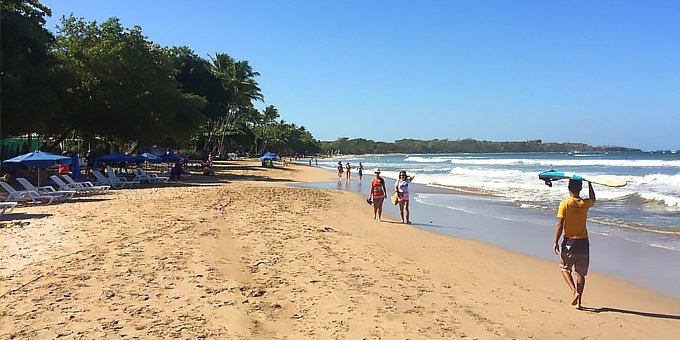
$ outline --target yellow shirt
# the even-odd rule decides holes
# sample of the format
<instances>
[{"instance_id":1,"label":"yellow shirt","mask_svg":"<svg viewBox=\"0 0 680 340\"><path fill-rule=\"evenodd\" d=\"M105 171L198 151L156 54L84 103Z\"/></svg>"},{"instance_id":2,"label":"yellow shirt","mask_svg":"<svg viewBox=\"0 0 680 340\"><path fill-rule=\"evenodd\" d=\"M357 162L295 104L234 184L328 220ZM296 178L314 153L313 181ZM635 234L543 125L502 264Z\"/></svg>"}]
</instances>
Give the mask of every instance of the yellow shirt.
<instances>
[{"instance_id":1,"label":"yellow shirt","mask_svg":"<svg viewBox=\"0 0 680 340\"><path fill-rule=\"evenodd\" d=\"M594 203L592 199L583 199L572 197L571 196L561 202L558 210L557 217L564 219L564 236L568 238L579 239L587 238L588 236L586 226L586 222L588 209L592 207Z\"/></svg>"}]
</instances>

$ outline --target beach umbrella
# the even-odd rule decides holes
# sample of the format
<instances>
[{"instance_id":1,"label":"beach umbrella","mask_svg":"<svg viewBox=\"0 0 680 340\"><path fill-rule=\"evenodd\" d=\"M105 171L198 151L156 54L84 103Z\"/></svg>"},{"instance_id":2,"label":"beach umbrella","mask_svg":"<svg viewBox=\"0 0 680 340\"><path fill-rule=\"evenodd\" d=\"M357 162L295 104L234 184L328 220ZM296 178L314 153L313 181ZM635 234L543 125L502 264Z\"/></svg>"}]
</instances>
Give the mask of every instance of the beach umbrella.
<instances>
[{"instance_id":1,"label":"beach umbrella","mask_svg":"<svg viewBox=\"0 0 680 340\"><path fill-rule=\"evenodd\" d=\"M149 153L144 153L136 156L137 161L140 162L158 163L162 163L163 162L163 158L159 157Z\"/></svg>"},{"instance_id":2,"label":"beach umbrella","mask_svg":"<svg viewBox=\"0 0 680 340\"><path fill-rule=\"evenodd\" d=\"M78 152L74 151L71 158L72 160L72 164L71 168L74 180L79 180L81 176L80 171L80 164L78 156Z\"/></svg>"},{"instance_id":3,"label":"beach umbrella","mask_svg":"<svg viewBox=\"0 0 680 340\"><path fill-rule=\"evenodd\" d=\"M32 152L9 159L2 162L9 168L20 166L34 167L39 168L45 168L56 165L68 165L72 163L71 158L40 151L37 150ZM38 185L40 185L40 171L38 171Z\"/></svg>"},{"instance_id":4,"label":"beach umbrella","mask_svg":"<svg viewBox=\"0 0 680 340\"><path fill-rule=\"evenodd\" d=\"M38 151L34 151L26 154L14 157L3 162L6 166L24 166L41 168L45 168L59 164L64 165L68 165L72 162L71 158L64 156L56 155L46 152Z\"/></svg>"},{"instance_id":5,"label":"beach umbrella","mask_svg":"<svg viewBox=\"0 0 680 340\"><path fill-rule=\"evenodd\" d=\"M125 162L130 163L134 163L138 161L135 157L121 153L114 153L109 155L100 157L95 160L98 162L112 163L116 162L121 163Z\"/></svg>"},{"instance_id":6,"label":"beach umbrella","mask_svg":"<svg viewBox=\"0 0 680 340\"><path fill-rule=\"evenodd\" d=\"M161 156L162 161L168 163L172 163L179 162L183 160L183 158L174 154L165 154Z\"/></svg>"}]
</instances>

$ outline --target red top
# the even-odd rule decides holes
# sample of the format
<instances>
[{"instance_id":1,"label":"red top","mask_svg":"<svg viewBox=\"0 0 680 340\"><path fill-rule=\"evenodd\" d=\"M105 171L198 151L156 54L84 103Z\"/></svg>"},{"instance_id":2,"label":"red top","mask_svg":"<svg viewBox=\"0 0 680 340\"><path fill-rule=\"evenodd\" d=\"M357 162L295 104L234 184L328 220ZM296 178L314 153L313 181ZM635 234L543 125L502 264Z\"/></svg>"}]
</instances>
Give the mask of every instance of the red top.
<instances>
[{"instance_id":1,"label":"red top","mask_svg":"<svg viewBox=\"0 0 680 340\"><path fill-rule=\"evenodd\" d=\"M375 178L371 181L371 192L374 199L377 198L381 198L385 196L385 193L383 189L384 185L384 182Z\"/></svg>"},{"instance_id":2,"label":"red top","mask_svg":"<svg viewBox=\"0 0 680 340\"><path fill-rule=\"evenodd\" d=\"M59 164L58 167L58 174L68 174L70 170L68 165L63 165Z\"/></svg>"}]
</instances>

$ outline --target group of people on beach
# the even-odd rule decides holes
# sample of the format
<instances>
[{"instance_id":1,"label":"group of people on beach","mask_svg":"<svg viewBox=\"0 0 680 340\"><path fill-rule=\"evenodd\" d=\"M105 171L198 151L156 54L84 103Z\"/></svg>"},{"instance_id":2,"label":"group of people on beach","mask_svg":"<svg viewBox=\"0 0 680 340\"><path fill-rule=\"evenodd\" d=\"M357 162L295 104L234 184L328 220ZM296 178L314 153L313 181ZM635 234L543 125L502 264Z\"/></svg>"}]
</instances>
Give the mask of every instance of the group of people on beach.
<instances>
[{"instance_id":1,"label":"group of people on beach","mask_svg":"<svg viewBox=\"0 0 680 340\"><path fill-rule=\"evenodd\" d=\"M409 185L415 176L407 176L406 171L402 170L399 174L399 177L395 183L393 194L395 197L394 202L399 205L401 219L402 223L411 224L410 218L409 199ZM382 222L382 209L384 200L387 196L387 191L384 179L380 176L381 172L379 167L374 170L375 177L371 180L371 186L369 196L366 201L373 206L374 218ZM348 161L344 166L341 160L337 162L338 179L340 181L344 177L348 183L351 178L351 174L352 166ZM362 181L364 166L359 161L358 170L359 181Z\"/></svg>"},{"instance_id":2,"label":"group of people on beach","mask_svg":"<svg viewBox=\"0 0 680 340\"><path fill-rule=\"evenodd\" d=\"M346 165L343 166L342 161L338 161L337 167L338 173L338 179L341 180L344 176L347 182L351 179L351 171L352 167L350 163L346 161ZM363 166L361 162L359 162L358 169L358 176L360 181L362 180L363 174Z\"/></svg>"}]
</instances>

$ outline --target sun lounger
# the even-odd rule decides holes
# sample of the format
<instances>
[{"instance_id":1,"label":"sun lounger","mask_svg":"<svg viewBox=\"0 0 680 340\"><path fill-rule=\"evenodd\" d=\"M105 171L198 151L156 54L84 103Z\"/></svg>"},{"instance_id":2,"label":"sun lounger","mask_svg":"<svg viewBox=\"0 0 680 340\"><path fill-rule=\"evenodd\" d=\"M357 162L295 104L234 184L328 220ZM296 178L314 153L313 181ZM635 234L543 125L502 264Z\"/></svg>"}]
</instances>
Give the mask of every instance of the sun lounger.
<instances>
[{"instance_id":1,"label":"sun lounger","mask_svg":"<svg viewBox=\"0 0 680 340\"><path fill-rule=\"evenodd\" d=\"M17 206L18 203L16 202L0 202L0 215L11 213L13 209Z\"/></svg>"},{"instance_id":2,"label":"sun lounger","mask_svg":"<svg viewBox=\"0 0 680 340\"><path fill-rule=\"evenodd\" d=\"M127 178L123 177L118 177L115 173L112 167L107 167L107 174L109 179L113 184L114 182L123 183L124 188L125 186L130 187L135 186L141 183L139 180L127 180Z\"/></svg>"},{"instance_id":3,"label":"sun lounger","mask_svg":"<svg viewBox=\"0 0 680 340\"><path fill-rule=\"evenodd\" d=\"M89 187L81 185L72 185L63 181L61 178L55 175L49 176L53 182L58 186L59 186L60 190L70 190L74 191L78 194L94 194L98 193L105 192L104 190L98 190L96 186ZM109 186L102 186L102 188L107 188L108 191Z\"/></svg>"},{"instance_id":4,"label":"sun lounger","mask_svg":"<svg viewBox=\"0 0 680 340\"><path fill-rule=\"evenodd\" d=\"M109 191L111 185L106 185L96 186L91 182L87 181L81 182L77 182L68 175L66 174L62 174L61 177L67 182L63 184L65 184L69 187L79 192L88 193L86 192L97 193L105 193Z\"/></svg>"},{"instance_id":5,"label":"sun lounger","mask_svg":"<svg viewBox=\"0 0 680 340\"><path fill-rule=\"evenodd\" d=\"M56 191L52 186L35 187L34 185L24 178L17 178L17 180L25 189L29 191L33 191L37 192L42 195L52 196L57 200L65 200L71 198L75 195L76 191L72 190L62 190Z\"/></svg>"},{"instance_id":6,"label":"sun lounger","mask_svg":"<svg viewBox=\"0 0 680 340\"><path fill-rule=\"evenodd\" d=\"M135 174L135 180L144 181L151 183L167 182L169 179L169 177L161 176L159 176L155 174L149 174L141 168L133 169L133 173Z\"/></svg>"},{"instance_id":7,"label":"sun lounger","mask_svg":"<svg viewBox=\"0 0 680 340\"><path fill-rule=\"evenodd\" d=\"M115 189L119 189L124 187L124 184L120 182L116 182L116 183L112 182L109 178L105 177L102 173L97 170L92 170L92 174L94 175L97 180L94 184L97 185L111 185L109 186Z\"/></svg>"},{"instance_id":8,"label":"sun lounger","mask_svg":"<svg viewBox=\"0 0 680 340\"><path fill-rule=\"evenodd\" d=\"M5 200L7 202L11 201L20 202L27 202L29 201L33 203L43 202L47 204L51 204L55 198L52 196L42 195L35 191L26 190L24 191L18 191L4 181L0 181L0 185L8 194Z\"/></svg>"}]
</instances>

